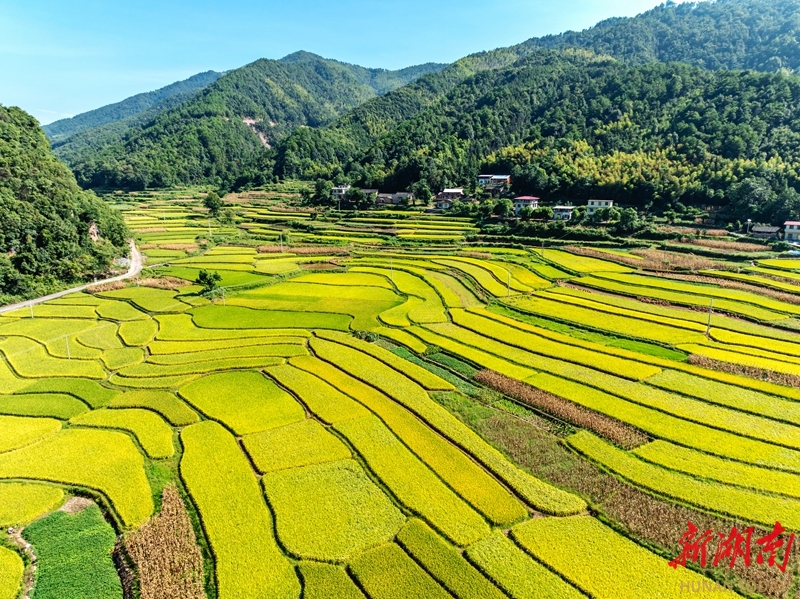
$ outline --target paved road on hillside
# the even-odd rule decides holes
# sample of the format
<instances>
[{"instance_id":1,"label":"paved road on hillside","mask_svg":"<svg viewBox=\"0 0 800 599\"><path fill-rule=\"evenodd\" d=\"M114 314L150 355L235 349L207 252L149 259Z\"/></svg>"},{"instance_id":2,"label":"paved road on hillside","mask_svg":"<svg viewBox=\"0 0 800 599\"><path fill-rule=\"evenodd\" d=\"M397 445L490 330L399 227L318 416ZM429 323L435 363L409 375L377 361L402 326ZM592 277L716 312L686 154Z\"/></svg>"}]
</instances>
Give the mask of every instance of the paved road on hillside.
<instances>
[{"instance_id":1,"label":"paved road on hillside","mask_svg":"<svg viewBox=\"0 0 800 599\"><path fill-rule=\"evenodd\" d=\"M125 280L136 276L142 271L142 257L140 251L136 248L135 244L132 240L130 243L131 251L131 262L129 270L125 274L76 287L38 298L18 303L0 307L0 314L31 306L62 297L69 294L85 290L89 286L97 285Z\"/></svg>"}]
</instances>

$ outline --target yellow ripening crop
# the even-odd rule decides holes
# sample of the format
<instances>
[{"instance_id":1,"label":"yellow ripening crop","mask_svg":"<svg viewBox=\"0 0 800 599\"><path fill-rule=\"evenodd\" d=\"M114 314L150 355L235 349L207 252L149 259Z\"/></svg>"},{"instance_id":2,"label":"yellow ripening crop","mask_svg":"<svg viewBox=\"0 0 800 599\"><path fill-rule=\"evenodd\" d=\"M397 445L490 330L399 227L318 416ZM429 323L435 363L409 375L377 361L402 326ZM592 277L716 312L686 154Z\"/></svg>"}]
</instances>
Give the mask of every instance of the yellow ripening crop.
<instances>
[{"instance_id":1,"label":"yellow ripening crop","mask_svg":"<svg viewBox=\"0 0 800 599\"><path fill-rule=\"evenodd\" d=\"M242 439L242 444L259 472L264 473L347 459L353 457L346 445L315 420L308 419L302 421L247 436Z\"/></svg>"},{"instance_id":2,"label":"yellow ripening crop","mask_svg":"<svg viewBox=\"0 0 800 599\"><path fill-rule=\"evenodd\" d=\"M721 483L704 481L691 476L656 466L619 449L586 431L581 431L566 439L570 446L594 461L640 487L699 507L765 526L772 526L777 520L789 530L797 530L800 526L800 500L771 496Z\"/></svg>"},{"instance_id":3,"label":"yellow ripening crop","mask_svg":"<svg viewBox=\"0 0 800 599\"><path fill-rule=\"evenodd\" d=\"M567 519L545 518L532 519L512 529L513 539L538 560L554 570L589 596L628 599L647 597L651 599L678 599L686 596L687 582L689 588L702 588L703 583L710 587L713 582L690 570L682 568L677 570L669 566L667 560L651 552L589 516L581 516ZM718 596L731 599L738 597L734 592L724 591Z\"/></svg>"},{"instance_id":4,"label":"yellow ripening crop","mask_svg":"<svg viewBox=\"0 0 800 599\"><path fill-rule=\"evenodd\" d=\"M180 465L181 475L196 505L215 558L218 595L220 599L237 599L241 597L268 597L276 599L298 599L301 593L300 583L291 564L281 553L273 534L273 521L256 478L246 458L237 445L235 438L217 423L206 421L186 427L181 434L184 451Z\"/></svg>"},{"instance_id":5,"label":"yellow ripening crop","mask_svg":"<svg viewBox=\"0 0 800 599\"><path fill-rule=\"evenodd\" d=\"M420 385L427 390L434 390L449 391L454 390L454 386L436 375L418 365L412 363L384 348L374 344L366 342L346 334L333 331L318 331L318 337L344 345L369 355L379 360Z\"/></svg>"},{"instance_id":6,"label":"yellow ripening crop","mask_svg":"<svg viewBox=\"0 0 800 599\"><path fill-rule=\"evenodd\" d=\"M416 457L374 416L362 419L340 422L334 426L353 446L364 459L368 466L406 507L424 518L456 544L465 546L489 534L489 528L484 520L465 503Z\"/></svg>"},{"instance_id":7,"label":"yellow ripening crop","mask_svg":"<svg viewBox=\"0 0 800 599\"><path fill-rule=\"evenodd\" d=\"M538 599L545 597L560 599L583 599L585 596L558 576L530 557L500 531L496 531L486 538L468 548L466 555L471 562L498 586L515 599Z\"/></svg>"},{"instance_id":8,"label":"yellow ripening crop","mask_svg":"<svg viewBox=\"0 0 800 599\"><path fill-rule=\"evenodd\" d=\"M330 424L340 421L368 416L369 412L360 404L339 391L324 380L310 373L288 365L266 368L266 372L282 386L290 391L302 401L314 415L324 422Z\"/></svg>"},{"instance_id":9,"label":"yellow ripening crop","mask_svg":"<svg viewBox=\"0 0 800 599\"><path fill-rule=\"evenodd\" d=\"M144 459L129 436L120 432L73 428L48 437L36 443L11 452L0 454L0 478L45 480L70 485L82 486L99 492L106 496L126 527L140 526L152 513L154 508L150 487L144 469Z\"/></svg>"},{"instance_id":10,"label":"yellow ripening crop","mask_svg":"<svg viewBox=\"0 0 800 599\"><path fill-rule=\"evenodd\" d=\"M358 463L351 459L283 470L265 474L262 481L269 504L274 511L278 538L289 553L299 558L333 562L343 562L371 547L391 540L406 521L405 517L380 488L373 483Z\"/></svg>"},{"instance_id":11,"label":"yellow ripening crop","mask_svg":"<svg viewBox=\"0 0 800 599\"><path fill-rule=\"evenodd\" d=\"M234 371L211 375L190 383L180 389L180 395L201 412L210 418L220 421L240 436L273 428L305 419L305 410L297 401L260 373L251 371Z\"/></svg>"},{"instance_id":12,"label":"yellow ripening crop","mask_svg":"<svg viewBox=\"0 0 800 599\"><path fill-rule=\"evenodd\" d=\"M13 416L0 416L0 453L25 446L37 440L51 435L61 430L62 426L60 421L48 418L29 418Z\"/></svg>"},{"instance_id":13,"label":"yellow ripening crop","mask_svg":"<svg viewBox=\"0 0 800 599\"><path fill-rule=\"evenodd\" d=\"M509 524L524 518L526 514L524 507L465 453L426 425L411 412L374 388L352 378L328 364L312 358L302 358L292 363L314 372L355 399L375 413L414 453L464 499L494 524Z\"/></svg>"},{"instance_id":14,"label":"yellow ripening crop","mask_svg":"<svg viewBox=\"0 0 800 599\"><path fill-rule=\"evenodd\" d=\"M303 599L366 599L362 593L343 568L337 566L315 562L300 562L299 568L303 582Z\"/></svg>"},{"instance_id":15,"label":"yellow ripening crop","mask_svg":"<svg viewBox=\"0 0 800 599\"><path fill-rule=\"evenodd\" d=\"M20 556L14 551L5 547L0 547L0 599L15 599L18 595L22 582L25 566Z\"/></svg>"},{"instance_id":16,"label":"yellow ripening crop","mask_svg":"<svg viewBox=\"0 0 800 599\"><path fill-rule=\"evenodd\" d=\"M702 478L708 479L761 491L800 498L800 476L793 474L721 458L661 440L657 440L632 450L636 455L655 464Z\"/></svg>"},{"instance_id":17,"label":"yellow ripening crop","mask_svg":"<svg viewBox=\"0 0 800 599\"><path fill-rule=\"evenodd\" d=\"M133 408L129 409L107 409L95 410L70 419L70 424L88 427L120 429L132 433L136 438L149 457L156 459L168 458L174 454L173 437L173 431L161 417L153 412L145 409Z\"/></svg>"},{"instance_id":18,"label":"yellow ripening crop","mask_svg":"<svg viewBox=\"0 0 800 599\"><path fill-rule=\"evenodd\" d=\"M387 544L375 548L361 555L351 562L350 567L356 579L372 599L396 599L400 597L434 599L451 599L450 595L401 549L396 544Z\"/></svg>"},{"instance_id":19,"label":"yellow ripening crop","mask_svg":"<svg viewBox=\"0 0 800 599\"><path fill-rule=\"evenodd\" d=\"M158 390L133 390L116 395L109 404L109 408L143 408L160 414L173 426L182 427L199 421L199 416L181 400L172 393Z\"/></svg>"},{"instance_id":20,"label":"yellow ripening crop","mask_svg":"<svg viewBox=\"0 0 800 599\"><path fill-rule=\"evenodd\" d=\"M465 426L441 406L433 401L422 388L413 381L368 355L350 348L319 339L313 339L310 344L319 356L359 379L373 386L415 413L446 438L473 456L476 460L506 483L531 505L547 513L562 514L577 513L585 509L585 503L577 497L549 485L518 469L496 450L470 429Z\"/></svg>"},{"instance_id":21,"label":"yellow ripening crop","mask_svg":"<svg viewBox=\"0 0 800 599\"><path fill-rule=\"evenodd\" d=\"M60 488L43 484L29 483L3 482L0 486L0 526L24 526L37 519L41 516L51 511L61 504L64 498L64 493Z\"/></svg>"},{"instance_id":22,"label":"yellow ripening crop","mask_svg":"<svg viewBox=\"0 0 800 599\"><path fill-rule=\"evenodd\" d=\"M423 522L412 518L397 536L397 542L438 581L458 599L504 599L505 595L500 591L459 553L450 546Z\"/></svg>"}]
</instances>

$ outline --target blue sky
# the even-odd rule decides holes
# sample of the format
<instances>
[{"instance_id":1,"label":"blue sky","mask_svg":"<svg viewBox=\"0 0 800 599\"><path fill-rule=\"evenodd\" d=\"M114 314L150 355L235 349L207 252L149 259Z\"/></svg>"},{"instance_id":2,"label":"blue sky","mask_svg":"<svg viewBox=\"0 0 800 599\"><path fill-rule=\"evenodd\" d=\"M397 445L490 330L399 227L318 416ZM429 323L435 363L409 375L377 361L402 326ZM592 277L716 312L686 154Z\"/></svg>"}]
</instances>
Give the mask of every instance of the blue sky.
<instances>
[{"instance_id":1,"label":"blue sky","mask_svg":"<svg viewBox=\"0 0 800 599\"><path fill-rule=\"evenodd\" d=\"M21 106L45 124L172 83L203 71L232 69L261 58L278 58L300 49L368 67L398 68L425 62L451 62L470 53L518 43L531 37L585 28L611 16L632 16L659 4L657 0L305 0L225 0L0 0L0 104Z\"/></svg>"}]
</instances>

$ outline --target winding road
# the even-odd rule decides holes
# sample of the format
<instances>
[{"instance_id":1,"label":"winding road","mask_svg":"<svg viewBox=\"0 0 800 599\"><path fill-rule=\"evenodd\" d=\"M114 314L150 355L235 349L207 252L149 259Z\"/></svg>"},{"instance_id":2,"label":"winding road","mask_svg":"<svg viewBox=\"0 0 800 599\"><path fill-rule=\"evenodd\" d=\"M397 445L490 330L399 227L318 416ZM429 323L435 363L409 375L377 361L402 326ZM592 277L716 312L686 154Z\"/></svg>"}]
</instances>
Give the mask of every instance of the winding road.
<instances>
[{"instance_id":1,"label":"winding road","mask_svg":"<svg viewBox=\"0 0 800 599\"><path fill-rule=\"evenodd\" d=\"M0 314L28 307L59 298L72 293L83 291L89 286L105 284L129 279L138 275L142 269L142 256L132 239L130 243L131 253L131 261L130 268L125 274L76 287L38 298L0 307Z\"/></svg>"}]
</instances>

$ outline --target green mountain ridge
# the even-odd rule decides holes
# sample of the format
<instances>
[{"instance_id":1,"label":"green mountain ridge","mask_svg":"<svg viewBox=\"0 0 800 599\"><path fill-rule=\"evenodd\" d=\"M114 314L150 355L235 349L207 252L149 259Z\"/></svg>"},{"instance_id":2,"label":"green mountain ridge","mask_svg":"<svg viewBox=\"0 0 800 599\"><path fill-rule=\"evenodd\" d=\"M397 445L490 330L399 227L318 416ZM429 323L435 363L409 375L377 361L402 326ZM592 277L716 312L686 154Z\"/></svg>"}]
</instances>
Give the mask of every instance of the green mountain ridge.
<instances>
[{"instance_id":1,"label":"green mountain ridge","mask_svg":"<svg viewBox=\"0 0 800 599\"><path fill-rule=\"evenodd\" d=\"M424 73L439 69L442 65L428 64L397 71L364 68L321 58L309 53L296 53L278 61L263 59L229 72L187 101L157 114L149 121L137 123L109 143L108 131L96 137L87 131L87 139L78 152L56 151L73 169L83 187L123 187L136 189L205 182L221 184L261 155L263 151L299 127L320 127L386 90L400 86Z\"/></svg>"},{"instance_id":2,"label":"green mountain ridge","mask_svg":"<svg viewBox=\"0 0 800 599\"><path fill-rule=\"evenodd\" d=\"M800 211L800 78L790 75L744 71L711 71L679 63L653 63L634 66L579 50L537 52L506 69L482 72L466 80L438 102L378 140L359 160L346 165L347 177L372 188L403 189L420 180L433 189L473 183L479 171L512 173L516 193L537 195L546 199L605 197L636 206L665 208L675 202L719 205L743 201L742 216L779 223ZM739 189L741 182L753 179L769 181L773 191L757 206L748 206L754 201L752 189Z\"/></svg>"},{"instance_id":3,"label":"green mountain ridge","mask_svg":"<svg viewBox=\"0 0 800 599\"><path fill-rule=\"evenodd\" d=\"M634 65L657 61L679 62L718 69L757 68L772 72L800 68L800 4L795 0L718 0L705 2L677 4L669 2L635 17L606 20L587 30L531 39L518 45L468 56L443 70L360 106L328 126L317 130L298 130L281 143L277 150L275 171L279 176L310 178L336 176L358 161L381 137L439 101L463 81L479 72L507 68L519 60L544 49L560 49L578 47ZM762 58L775 52L779 53L773 62Z\"/></svg>"},{"instance_id":4,"label":"green mountain ridge","mask_svg":"<svg viewBox=\"0 0 800 599\"><path fill-rule=\"evenodd\" d=\"M73 136L87 130L130 119L154 109L158 112L187 99L219 78L223 73L208 71L193 76L185 80L174 83L154 91L138 94L121 101L65 119L59 120L41 127L56 148Z\"/></svg>"},{"instance_id":5,"label":"green mountain ridge","mask_svg":"<svg viewBox=\"0 0 800 599\"><path fill-rule=\"evenodd\" d=\"M37 297L65 285L82 281L93 275L107 271L113 260L124 252L127 245L128 232L120 214L92 193L81 190L67 167L54 157L47 139L34 118L18 108L0 106L0 304L6 304L18 299ZM94 242L89 231L94 222L101 238Z\"/></svg>"}]
</instances>

